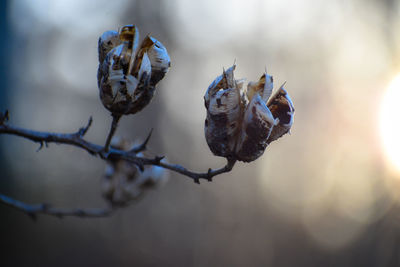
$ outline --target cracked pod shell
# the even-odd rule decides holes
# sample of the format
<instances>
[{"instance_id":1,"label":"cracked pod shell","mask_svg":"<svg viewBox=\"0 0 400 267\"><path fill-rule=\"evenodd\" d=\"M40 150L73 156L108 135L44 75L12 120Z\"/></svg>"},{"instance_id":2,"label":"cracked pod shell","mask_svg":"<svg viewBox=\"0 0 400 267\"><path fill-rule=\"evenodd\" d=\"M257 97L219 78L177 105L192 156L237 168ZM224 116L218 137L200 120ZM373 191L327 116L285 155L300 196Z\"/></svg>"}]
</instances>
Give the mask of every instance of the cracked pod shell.
<instances>
[{"instance_id":1,"label":"cracked pod shell","mask_svg":"<svg viewBox=\"0 0 400 267\"><path fill-rule=\"evenodd\" d=\"M275 119L278 119L278 123L273 129L268 139L268 144L276 140L281 137L287 133L289 133L294 121L294 111L295 111L293 103L287 92L282 85L280 89L274 94L268 102L267 105Z\"/></svg>"},{"instance_id":2,"label":"cracked pod shell","mask_svg":"<svg viewBox=\"0 0 400 267\"><path fill-rule=\"evenodd\" d=\"M207 91L204 98L207 111L207 116L205 124L205 134L207 142L214 155L230 158L245 162L250 162L260 157L270 143L288 132L293 124L294 110L293 104L286 91L281 87L270 100L267 105L268 98L271 96L273 88L273 78L266 73L264 73L257 82L249 82L246 93L243 91L241 81L234 79L233 72L236 66L233 66L212 82Z\"/></svg>"},{"instance_id":3,"label":"cracked pod shell","mask_svg":"<svg viewBox=\"0 0 400 267\"><path fill-rule=\"evenodd\" d=\"M155 84L164 76L169 66L169 56L164 46L154 38L147 36L140 45L138 45L139 35L138 29L133 25L126 25L119 30L118 37L119 41L117 41L115 32L111 31L106 32L99 38L99 56L98 83L100 94L100 98L103 104L108 110L114 114L134 114L141 110L150 103L155 91ZM163 71L163 76L159 73Z\"/></svg>"},{"instance_id":4,"label":"cracked pod shell","mask_svg":"<svg viewBox=\"0 0 400 267\"><path fill-rule=\"evenodd\" d=\"M240 118L242 115L242 99L241 84L239 84L234 80L233 73L235 65L225 71L224 71L222 75L216 78L209 87L204 98L205 104L207 111L207 117L205 121L205 135L208 146L214 155L226 157L234 156L236 141L236 137L240 129Z\"/></svg>"},{"instance_id":5,"label":"cracked pod shell","mask_svg":"<svg viewBox=\"0 0 400 267\"><path fill-rule=\"evenodd\" d=\"M274 127L277 123L269 109L258 93L256 93L250 102L245 111L240 134L237 145L236 154L238 160L246 162L250 162L253 161L262 155L268 145L267 141Z\"/></svg>"}]
</instances>

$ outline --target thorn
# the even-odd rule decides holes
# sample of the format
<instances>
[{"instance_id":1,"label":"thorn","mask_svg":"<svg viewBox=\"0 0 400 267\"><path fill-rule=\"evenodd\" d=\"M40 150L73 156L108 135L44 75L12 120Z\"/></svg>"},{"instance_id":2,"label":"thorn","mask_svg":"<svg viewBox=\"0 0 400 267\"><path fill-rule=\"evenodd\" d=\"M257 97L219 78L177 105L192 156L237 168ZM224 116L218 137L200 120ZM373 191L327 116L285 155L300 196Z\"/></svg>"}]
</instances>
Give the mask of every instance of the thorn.
<instances>
[{"instance_id":1,"label":"thorn","mask_svg":"<svg viewBox=\"0 0 400 267\"><path fill-rule=\"evenodd\" d=\"M153 159L158 163L160 163L161 160L165 158L165 156L157 156Z\"/></svg>"},{"instance_id":2,"label":"thorn","mask_svg":"<svg viewBox=\"0 0 400 267\"><path fill-rule=\"evenodd\" d=\"M91 117L90 115L87 125L85 127L81 127L76 134L77 135L82 137L86 134L90 127L93 121L92 115Z\"/></svg>"},{"instance_id":3,"label":"thorn","mask_svg":"<svg viewBox=\"0 0 400 267\"><path fill-rule=\"evenodd\" d=\"M45 142L41 141L40 140L40 145L38 149L35 151L38 152L43 148L43 143Z\"/></svg>"},{"instance_id":4,"label":"thorn","mask_svg":"<svg viewBox=\"0 0 400 267\"><path fill-rule=\"evenodd\" d=\"M9 119L9 111L7 110L3 113L5 114L1 113L0 114L0 125L1 125L8 121Z\"/></svg>"},{"instance_id":5,"label":"thorn","mask_svg":"<svg viewBox=\"0 0 400 267\"><path fill-rule=\"evenodd\" d=\"M143 144L144 150L146 148L147 144L149 141L152 135L153 129L155 128L151 128L151 129Z\"/></svg>"},{"instance_id":6,"label":"thorn","mask_svg":"<svg viewBox=\"0 0 400 267\"><path fill-rule=\"evenodd\" d=\"M148 135L143 143L131 149L130 152L137 153L138 153L142 151L146 150L147 145L152 135L153 129L152 127Z\"/></svg>"},{"instance_id":7,"label":"thorn","mask_svg":"<svg viewBox=\"0 0 400 267\"><path fill-rule=\"evenodd\" d=\"M101 151L97 152L97 153L100 157L102 159L107 160L109 155L110 155L110 152L105 152L103 148Z\"/></svg>"},{"instance_id":8,"label":"thorn","mask_svg":"<svg viewBox=\"0 0 400 267\"><path fill-rule=\"evenodd\" d=\"M207 180L210 182L212 182L212 178L211 174L212 170L213 169L209 168L207 174Z\"/></svg>"}]
</instances>

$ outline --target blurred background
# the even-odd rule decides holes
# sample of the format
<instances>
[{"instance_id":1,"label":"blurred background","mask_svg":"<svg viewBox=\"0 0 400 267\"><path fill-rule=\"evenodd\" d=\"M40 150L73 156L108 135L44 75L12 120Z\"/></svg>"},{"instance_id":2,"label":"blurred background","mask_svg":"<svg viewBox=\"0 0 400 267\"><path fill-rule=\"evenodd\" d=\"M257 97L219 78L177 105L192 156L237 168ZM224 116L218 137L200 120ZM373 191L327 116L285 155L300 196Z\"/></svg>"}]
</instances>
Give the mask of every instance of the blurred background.
<instances>
[{"instance_id":1,"label":"blurred background","mask_svg":"<svg viewBox=\"0 0 400 267\"><path fill-rule=\"evenodd\" d=\"M261 158L249 164L238 163L232 172L215 177L213 182L197 185L184 176L171 172L168 184L149 192L141 201L119 211L112 217L99 219L57 218L40 215L36 223L19 211L0 205L1 266L400 266L400 110L400 77L400 2L393 0L314 1L262 0L191 1L179 0L168 1L154 0L140 1L17 0L0 2L1 37L0 48L0 110L10 110L10 124L41 131L74 132L92 115L94 122L86 137L90 141L103 145L112 119L99 100L96 78L97 66L97 41L102 32L135 23L143 36L150 33L167 47L173 66L158 87L156 97L142 112L122 119L117 134L131 140L143 140L150 129L155 128L149 147L153 154L166 155L169 161L199 171L224 166L225 160L212 155L205 140L203 128L206 113L202 98L209 84L236 60L236 77L256 81L266 68L274 76L275 88L284 82L296 108L295 121L292 133L271 144ZM31 203L48 203L60 207L102 207L106 205L100 192L105 163L78 148L53 144L37 153L38 145L22 138L0 135L0 193Z\"/></svg>"}]
</instances>

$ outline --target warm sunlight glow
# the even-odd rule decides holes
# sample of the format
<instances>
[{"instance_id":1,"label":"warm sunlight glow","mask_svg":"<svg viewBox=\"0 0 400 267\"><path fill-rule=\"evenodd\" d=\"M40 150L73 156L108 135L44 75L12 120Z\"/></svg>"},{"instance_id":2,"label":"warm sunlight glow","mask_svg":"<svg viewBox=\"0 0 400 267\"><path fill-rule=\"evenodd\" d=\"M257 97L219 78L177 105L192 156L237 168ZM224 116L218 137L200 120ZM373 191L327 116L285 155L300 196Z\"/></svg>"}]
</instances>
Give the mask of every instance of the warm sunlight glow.
<instances>
[{"instance_id":1,"label":"warm sunlight glow","mask_svg":"<svg viewBox=\"0 0 400 267\"><path fill-rule=\"evenodd\" d=\"M388 87L383 99L381 106L380 123L380 127L381 135L385 153L390 163L396 170L400 172L400 75L396 76Z\"/></svg>"}]
</instances>

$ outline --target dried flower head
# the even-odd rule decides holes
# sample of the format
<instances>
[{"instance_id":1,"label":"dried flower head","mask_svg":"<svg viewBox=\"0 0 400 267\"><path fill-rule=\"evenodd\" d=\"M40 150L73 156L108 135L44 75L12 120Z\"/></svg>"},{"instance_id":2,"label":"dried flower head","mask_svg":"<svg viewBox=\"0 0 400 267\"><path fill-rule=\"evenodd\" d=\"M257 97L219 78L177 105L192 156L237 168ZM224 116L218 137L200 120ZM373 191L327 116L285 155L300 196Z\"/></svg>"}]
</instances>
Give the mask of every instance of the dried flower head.
<instances>
[{"instance_id":1,"label":"dried flower head","mask_svg":"<svg viewBox=\"0 0 400 267\"><path fill-rule=\"evenodd\" d=\"M106 108L114 114L133 114L144 108L151 100L154 94L156 84L164 77L170 66L170 59L167 51L161 42L150 36L146 36L139 47L139 33L137 27L133 25L126 25L121 28L118 33L115 31L107 31L100 36L98 45L99 61L98 75L97 75L101 101Z\"/></svg>"},{"instance_id":2,"label":"dried flower head","mask_svg":"<svg viewBox=\"0 0 400 267\"><path fill-rule=\"evenodd\" d=\"M266 147L272 142L288 132L293 124L294 112L294 106L288 94L282 85L275 95L268 101L272 93L273 87L273 78L265 72L258 81L248 83L247 90L243 89L243 79L237 81L234 77L235 64L232 67L225 71L212 82L207 91L204 97L207 116L205 123L205 136L210 149L215 155L235 159L246 162L253 161L262 155Z\"/></svg>"},{"instance_id":3,"label":"dried flower head","mask_svg":"<svg viewBox=\"0 0 400 267\"><path fill-rule=\"evenodd\" d=\"M102 181L102 188L103 196L114 205L126 205L131 201L139 198L147 190L165 182L167 178L167 173L163 168L156 166L145 166L143 170L141 170L133 163L123 160L108 160L107 163L104 177ZM126 150L130 150L132 147L131 143L123 139L115 137L112 140L111 146L117 149ZM137 156L144 156L141 152Z\"/></svg>"}]
</instances>

